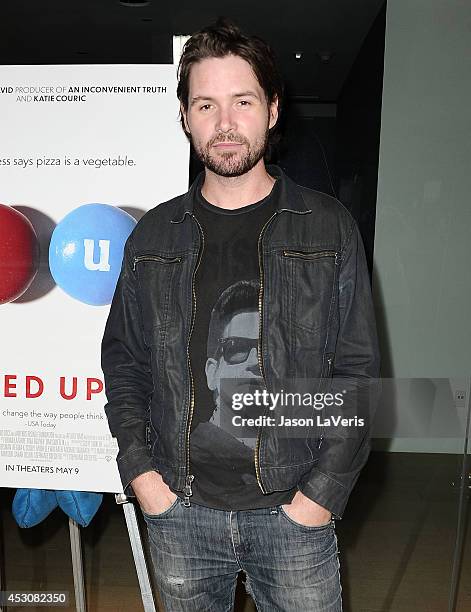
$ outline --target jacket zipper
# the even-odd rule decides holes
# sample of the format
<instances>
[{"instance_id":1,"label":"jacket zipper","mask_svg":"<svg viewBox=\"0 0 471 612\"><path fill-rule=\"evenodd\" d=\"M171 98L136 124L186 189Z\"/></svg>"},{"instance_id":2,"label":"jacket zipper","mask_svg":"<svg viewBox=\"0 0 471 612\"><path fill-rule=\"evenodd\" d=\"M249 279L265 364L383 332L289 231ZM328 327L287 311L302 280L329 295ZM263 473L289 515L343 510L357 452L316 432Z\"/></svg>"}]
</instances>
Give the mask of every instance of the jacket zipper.
<instances>
[{"instance_id":1,"label":"jacket zipper","mask_svg":"<svg viewBox=\"0 0 471 612\"><path fill-rule=\"evenodd\" d=\"M153 261L161 263L178 263L182 261L182 257L177 257L167 258L155 255L143 255L139 256L135 256L133 260L133 271L135 272L136 268L136 264L142 261Z\"/></svg>"},{"instance_id":2,"label":"jacket zipper","mask_svg":"<svg viewBox=\"0 0 471 612\"><path fill-rule=\"evenodd\" d=\"M326 358L327 364L327 370L322 378L329 379L332 373L333 361L333 355L331 354ZM324 434L322 433L319 440L318 445L318 449L320 449L324 438Z\"/></svg>"},{"instance_id":3,"label":"jacket zipper","mask_svg":"<svg viewBox=\"0 0 471 612\"><path fill-rule=\"evenodd\" d=\"M331 356L330 355L327 359L328 366L326 376L326 378L330 378L330 377L332 370L332 365L333 357Z\"/></svg>"},{"instance_id":4,"label":"jacket zipper","mask_svg":"<svg viewBox=\"0 0 471 612\"><path fill-rule=\"evenodd\" d=\"M306 252L290 250L283 250L282 253L284 257L289 257L307 259L313 260L325 257L336 257L337 254L336 251L330 250L315 252Z\"/></svg>"},{"instance_id":5,"label":"jacket zipper","mask_svg":"<svg viewBox=\"0 0 471 612\"><path fill-rule=\"evenodd\" d=\"M192 275L192 291L193 305L191 322L187 345L187 359L189 378L189 392L190 404L188 412L186 432L186 470L185 485L183 490L184 494L184 500L183 505L187 507L191 505L189 499L192 494L192 483L194 479L194 475L190 474L190 439L191 425L194 409L194 388L189 349L190 342L195 320L196 310L195 277L201 260L204 247L204 232L197 218L192 214L192 216L198 227L202 240L198 255L197 263Z\"/></svg>"},{"instance_id":6,"label":"jacket zipper","mask_svg":"<svg viewBox=\"0 0 471 612\"><path fill-rule=\"evenodd\" d=\"M262 323L263 319L262 315L263 295L263 259L262 259L260 246L262 237L268 225L277 214L276 211L267 221L264 225L259 235L257 246L258 250L258 254L260 278L260 285L258 305L259 315L259 330L258 353L258 360L260 372L266 388L265 374L263 366L262 351ZM260 428L257 437L254 455L255 465L255 469L257 481L262 493L266 493L261 480L260 467L260 444L261 430Z\"/></svg>"}]
</instances>

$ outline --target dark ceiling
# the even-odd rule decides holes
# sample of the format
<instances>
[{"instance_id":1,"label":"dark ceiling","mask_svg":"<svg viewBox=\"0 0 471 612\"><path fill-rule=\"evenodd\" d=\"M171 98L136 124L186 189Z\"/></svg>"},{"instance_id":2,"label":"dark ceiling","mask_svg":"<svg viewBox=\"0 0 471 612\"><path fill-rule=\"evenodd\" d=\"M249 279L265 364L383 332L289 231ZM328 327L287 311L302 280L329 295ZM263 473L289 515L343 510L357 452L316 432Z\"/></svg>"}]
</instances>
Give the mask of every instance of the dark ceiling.
<instances>
[{"instance_id":1,"label":"dark ceiling","mask_svg":"<svg viewBox=\"0 0 471 612\"><path fill-rule=\"evenodd\" d=\"M364 39L385 0L322 0L289 2L285 0L228 2L212 0L199 3L185 1L171 2L152 0L146 7L124 7L118 0L3 0L0 10L0 64L172 63L172 35L191 33L222 15L232 18L247 33L256 34L268 41L274 49L287 85L287 94L299 99L326 101L335 101ZM330 60L324 63L320 57L324 54L330 55ZM295 52L303 53L300 61L295 58Z\"/></svg>"}]
</instances>

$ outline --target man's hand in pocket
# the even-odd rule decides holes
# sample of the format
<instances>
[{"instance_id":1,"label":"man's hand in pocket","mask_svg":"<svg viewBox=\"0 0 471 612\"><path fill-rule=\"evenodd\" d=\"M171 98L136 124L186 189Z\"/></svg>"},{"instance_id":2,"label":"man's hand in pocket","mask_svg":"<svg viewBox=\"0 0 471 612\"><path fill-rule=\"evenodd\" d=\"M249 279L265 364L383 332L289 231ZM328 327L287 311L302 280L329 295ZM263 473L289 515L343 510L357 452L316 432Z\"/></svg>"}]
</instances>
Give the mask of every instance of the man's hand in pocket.
<instances>
[{"instance_id":1,"label":"man's hand in pocket","mask_svg":"<svg viewBox=\"0 0 471 612\"><path fill-rule=\"evenodd\" d=\"M158 514L163 512L171 506L177 497L164 482L161 475L155 471L150 471L142 474L135 478L131 483L133 489L142 510L148 514Z\"/></svg>"},{"instance_id":2,"label":"man's hand in pocket","mask_svg":"<svg viewBox=\"0 0 471 612\"><path fill-rule=\"evenodd\" d=\"M286 514L296 522L309 527L313 527L325 525L331 520L332 514L325 508L312 500L299 491L297 491L291 503L282 506Z\"/></svg>"}]
</instances>

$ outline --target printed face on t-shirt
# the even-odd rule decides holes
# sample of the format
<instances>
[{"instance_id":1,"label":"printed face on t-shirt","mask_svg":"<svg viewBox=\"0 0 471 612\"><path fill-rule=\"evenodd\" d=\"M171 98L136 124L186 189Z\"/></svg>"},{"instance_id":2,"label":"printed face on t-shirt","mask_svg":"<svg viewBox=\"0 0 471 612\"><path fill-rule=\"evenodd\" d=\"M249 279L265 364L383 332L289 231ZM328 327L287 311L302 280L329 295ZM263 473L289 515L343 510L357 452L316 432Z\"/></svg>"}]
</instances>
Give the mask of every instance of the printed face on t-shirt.
<instances>
[{"instance_id":1,"label":"printed face on t-shirt","mask_svg":"<svg viewBox=\"0 0 471 612\"><path fill-rule=\"evenodd\" d=\"M220 342L221 348L218 349L217 358L209 358L206 363L206 376L209 389L216 392L216 402L218 403L221 391L220 387L221 379L228 378L260 378L260 371L258 362L257 347L259 328L259 311L238 312L225 327Z\"/></svg>"}]
</instances>

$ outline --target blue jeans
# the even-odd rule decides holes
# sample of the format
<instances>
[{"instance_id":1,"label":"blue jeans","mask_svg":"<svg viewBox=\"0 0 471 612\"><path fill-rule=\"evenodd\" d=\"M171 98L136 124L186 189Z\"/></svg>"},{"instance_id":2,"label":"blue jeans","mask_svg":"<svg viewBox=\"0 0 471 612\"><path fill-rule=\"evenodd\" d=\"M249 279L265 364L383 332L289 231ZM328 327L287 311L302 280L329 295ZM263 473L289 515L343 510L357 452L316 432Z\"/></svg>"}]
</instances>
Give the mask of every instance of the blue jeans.
<instances>
[{"instance_id":1,"label":"blue jeans","mask_svg":"<svg viewBox=\"0 0 471 612\"><path fill-rule=\"evenodd\" d=\"M341 612L342 604L337 541L334 520L320 527L306 527L292 520L280 506L263 509L239 511L216 510L193 504L186 508L179 497L169 508L156 516L143 513L147 526L156 582L165 612L232 612L238 572L242 570L246 575L246 588L252 597L259 612Z\"/></svg>"}]
</instances>

